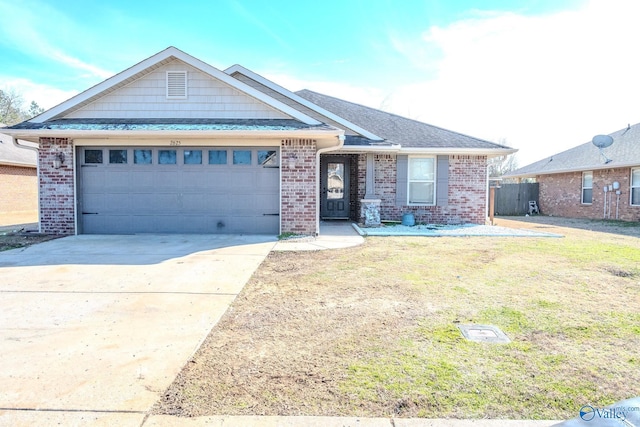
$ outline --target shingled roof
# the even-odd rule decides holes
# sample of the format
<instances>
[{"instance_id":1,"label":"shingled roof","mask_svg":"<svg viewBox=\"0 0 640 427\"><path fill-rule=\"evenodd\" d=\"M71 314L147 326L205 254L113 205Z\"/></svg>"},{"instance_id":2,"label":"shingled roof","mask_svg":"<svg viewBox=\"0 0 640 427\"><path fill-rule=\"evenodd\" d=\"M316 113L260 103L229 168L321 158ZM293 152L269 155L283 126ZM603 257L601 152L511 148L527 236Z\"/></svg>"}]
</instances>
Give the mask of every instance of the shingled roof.
<instances>
[{"instance_id":1,"label":"shingled roof","mask_svg":"<svg viewBox=\"0 0 640 427\"><path fill-rule=\"evenodd\" d=\"M35 168L37 164L37 157L35 151L17 147L13 145L11 137L0 133L0 165L8 165Z\"/></svg>"},{"instance_id":2,"label":"shingled roof","mask_svg":"<svg viewBox=\"0 0 640 427\"><path fill-rule=\"evenodd\" d=\"M505 177L516 178L532 177L539 175L614 168L640 166L640 123L610 134L614 141L612 146L602 149L602 155L599 149L590 142L588 142L538 161L506 174Z\"/></svg>"},{"instance_id":3,"label":"shingled roof","mask_svg":"<svg viewBox=\"0 0 640 427\"><path fill-rule=\"evenodd\" d=\"M511 148L505 146L452 131L397 115L304 89L295 93L299 96L371 132L384 138L390 143L399 144L404 148L453 148L476 149L497 149L502 150ZM348 136L345 144L363 145L362 139L351 142Z\"/></svg>"}]
</instances>

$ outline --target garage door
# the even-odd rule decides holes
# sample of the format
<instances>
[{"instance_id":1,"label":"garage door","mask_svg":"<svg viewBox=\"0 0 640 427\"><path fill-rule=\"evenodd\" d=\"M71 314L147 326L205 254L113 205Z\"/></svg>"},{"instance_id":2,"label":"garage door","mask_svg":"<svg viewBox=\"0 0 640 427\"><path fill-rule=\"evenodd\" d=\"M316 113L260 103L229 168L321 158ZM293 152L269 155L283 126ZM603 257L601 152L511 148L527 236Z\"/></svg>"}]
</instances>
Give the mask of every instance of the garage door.
<instances>
[{"instance_id":1,"label":"garage door","mask_svg":"<svg viewBox=\"0 0 640 427\"><path fill-rule=\"evenodd\" d=\"M210 147L80 147L78 151L79 167L79 212L80 232L86 234L179 233L258 233L277 234L279 230L279 148Z\"/></svg>"}]
</instances>

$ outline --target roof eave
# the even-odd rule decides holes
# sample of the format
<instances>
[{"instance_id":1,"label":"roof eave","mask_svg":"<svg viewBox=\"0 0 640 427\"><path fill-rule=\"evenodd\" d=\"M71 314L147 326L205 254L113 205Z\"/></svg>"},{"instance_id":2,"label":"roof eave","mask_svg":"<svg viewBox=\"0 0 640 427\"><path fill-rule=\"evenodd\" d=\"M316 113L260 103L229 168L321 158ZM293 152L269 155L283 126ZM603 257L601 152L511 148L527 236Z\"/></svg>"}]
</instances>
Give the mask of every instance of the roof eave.
<instances>
[{"instance_id":1,"label":"roof eave","mask_svg":"<svg viewBox=\"0 0 640 427\"><path fill-rule=\"evenodd\" d=\"M119 138L141 139L172 138L232 138L236 139L257 138L311 138L322 139L338 137L344 138L344 131L337 129L330 129L320 130L316 129L306 130L261 130L249 131L227 130L155 130L151 131L143 130L73 130L39 129L35 130L17 129L3 129L4 133L22 140L38 143L40 138L102 139Z\"/></svg>"},{"instance_id":2,"label":"roof eave","mask_svg":"<svg viewBox=\"0 0 640 427\"><path fill-rule=\"evenodd\" d=\"M391 144L387 145L345 145L339 150L342 152L395 152L401 154L451 154L484 155L491 157L502 156L512 154L518 151L517 149L508 148L500 149L463 148L449 147L427 147L423 148L409 147L403 147L399 144Z\"/></svg>"},{"instance_id":3,"label":"roof eave","mask_svg":"<svg viewBox=\"0 0 640 427\"><path fill-rule=\"evenodd\" d=\"M33 163L29 163L12 161L0 160L0 165L5 166L23 167L28 168L37 168L37 165Z\"/></svg>"},{"instance_id":4,"label":"roof eave","mask_svg":"<svg viewBox=\"0 0 640 427\"><path fill-rule=\"evenodd\" d=\"M533 178L542 175L549 175L565 173L570 173L588 171L610 169L628 168L635 167L640 167L640 162L627 162L625 163L616 163L614 164L610 163L598 165L594 165L581 167L560 169L551 171L535 171L518 174L508 174L503 177L507 178Z\"/></svg>"}]
</instances>

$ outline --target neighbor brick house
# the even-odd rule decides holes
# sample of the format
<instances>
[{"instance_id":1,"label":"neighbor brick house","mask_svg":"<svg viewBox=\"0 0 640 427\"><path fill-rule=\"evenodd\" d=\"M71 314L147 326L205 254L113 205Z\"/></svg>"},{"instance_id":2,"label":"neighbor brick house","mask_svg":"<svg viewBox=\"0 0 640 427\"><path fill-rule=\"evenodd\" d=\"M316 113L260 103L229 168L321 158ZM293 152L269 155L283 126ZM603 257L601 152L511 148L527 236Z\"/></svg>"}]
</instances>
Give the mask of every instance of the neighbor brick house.
<instances>
[{"instance_id":1,"label":"neighbor brick house","mask_svg":"<svg viewBox=\"0 0 640 427\"><path fill-rule=\"evenodd\" d=\"M586 143L546 158L506 174L504 178L534 178L539 184L539 207L543 214L556 216L598 219L618 219L628 221L640 221L640 125L636 124L609 135L612 141L610 146L600 149L591 142Z\"/></svg>"},{"instance_id":2,"label":"neighbor brick house","mask_svg":"<svg viewBox=\"0 0 640 427\"><path fill-rule=\"evenodd\" d=\"M399 219L404 212L413 212L418 221L437 223L484 223L487 215L487 158L515 152L510 148L307 90L294 93L238 65L222 71L177 49L170 47L26 122L2 130L15 138L39 143L40 185L40 219L42 232L65 234L84 233L189 232L206 233L318 233L320 219L349 219L357 221L372 208L383 219Z\"/></svg>"},{"instance_id":3,"label":"neighbor brick house","mask_svg":"<svg viewBox=\"0 0 640 427\"><path fill-rule=\"evenodd\" d=\"M7 135L0 134L0 215L18 219L21 214L32 216L33 212L38 211L37 157L35 150L20 147L13 144L12 138Z\"/></svg>"}]
</instances>

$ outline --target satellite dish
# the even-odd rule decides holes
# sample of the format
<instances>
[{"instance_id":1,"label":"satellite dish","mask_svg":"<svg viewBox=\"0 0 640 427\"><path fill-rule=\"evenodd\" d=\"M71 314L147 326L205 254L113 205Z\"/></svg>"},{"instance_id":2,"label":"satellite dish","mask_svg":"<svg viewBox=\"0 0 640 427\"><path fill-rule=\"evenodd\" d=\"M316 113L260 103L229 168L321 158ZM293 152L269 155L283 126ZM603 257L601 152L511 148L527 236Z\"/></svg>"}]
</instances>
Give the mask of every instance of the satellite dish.
<instances>
[{"instance_id":1,"label":"satellite dish","mask_svg":"<svg viewBox=\"0 0 640 427\"><path fill-rule=\"evenodd\" d=\"M593 137L592 142L594 145L600 149L606 148L612 145L614 141L612 137L608 135L597 135Z\"/></svg>"},{"instance_id":2,"label":"satellite dish","mask_svg":"<svg viewBox=\"0 0 640 427\"><path fill-rule=\"evenodd\" d=\"M602 150L612 145L614 141L612 137L608 135L595 135L592 140L593 145L597 147L600 151L600 155L605 159L604 163L607 164L613 161L605 155Z\"/></svg>"}]
</instances>

